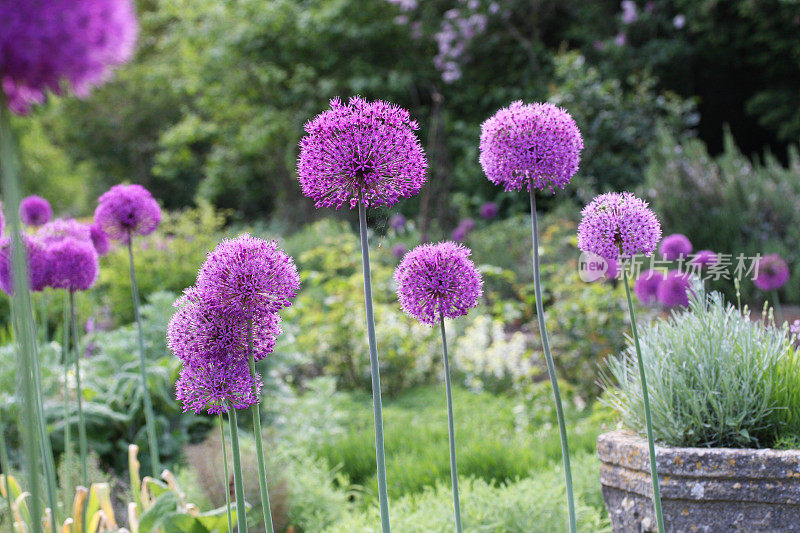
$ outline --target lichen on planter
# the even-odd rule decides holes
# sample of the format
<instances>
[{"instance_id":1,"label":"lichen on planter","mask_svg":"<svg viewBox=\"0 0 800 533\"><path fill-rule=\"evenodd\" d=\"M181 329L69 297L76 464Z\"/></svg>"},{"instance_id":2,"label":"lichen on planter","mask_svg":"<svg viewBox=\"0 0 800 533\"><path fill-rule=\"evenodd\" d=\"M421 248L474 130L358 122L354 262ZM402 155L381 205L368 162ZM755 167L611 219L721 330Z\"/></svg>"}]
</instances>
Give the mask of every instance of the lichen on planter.
<instances>
[{"instance_id":1,"label":"lichen on planter","mask_svg":"<svg viewBox=\"0 0 800 533\"><path fill-rule=\"evenodd\" d=\"M719 448L678 448L656 446L656 452L665 524L667 532L800 532L800 450L789 451ZM646 439L627 431L613 431L599 436L598 453L601 463L601 480L603 496L608 509L614 532L645 532L656 531Z\"/></svg>"}]
</instances>

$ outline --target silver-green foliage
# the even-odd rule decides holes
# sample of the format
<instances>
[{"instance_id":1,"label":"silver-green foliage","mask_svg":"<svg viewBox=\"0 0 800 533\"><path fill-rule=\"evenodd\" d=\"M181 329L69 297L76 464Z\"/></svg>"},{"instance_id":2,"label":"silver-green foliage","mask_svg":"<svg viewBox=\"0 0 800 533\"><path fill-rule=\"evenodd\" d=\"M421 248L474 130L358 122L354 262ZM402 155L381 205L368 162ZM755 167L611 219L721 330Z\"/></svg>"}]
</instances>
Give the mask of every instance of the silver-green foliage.
<instances>
[{"instance_id":1,"label":"silver-green foliage","mask_svg":"<svg viewBox=\"0 0 800 533\"><path fill-rule=\"evenodd\" d=\"M705 294L699 287L697 294L691 297L688 309L673 313L668 319L659 319L641 328L640 339L649 392L656 440L671 446L726 447L771 447L786 425L787 413L796 412L798 395L786 394L786 372L797 371L786 364L793 352L785 331L773 325L767 316L763 321L752 321L746 308L742 311L726 303L720 293ZM608 361L608 370L603 379L607 394L604 400L619 413L625 425L640 432L644 430L643 400L635 352L629 341L626 351Z\"/></svg>"}]
</instances>

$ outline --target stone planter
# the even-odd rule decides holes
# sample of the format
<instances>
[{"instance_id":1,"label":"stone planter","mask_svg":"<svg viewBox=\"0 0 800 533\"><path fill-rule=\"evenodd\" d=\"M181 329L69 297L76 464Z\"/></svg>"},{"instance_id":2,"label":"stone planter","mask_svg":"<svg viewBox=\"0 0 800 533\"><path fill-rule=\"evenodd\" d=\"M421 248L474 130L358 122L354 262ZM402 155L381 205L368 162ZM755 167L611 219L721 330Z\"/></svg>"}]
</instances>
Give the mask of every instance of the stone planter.
<instances>
[{"instance_id":1,"label":"stone planter","mask_svg":"<svg viewBox=\"0 0 800 533\"><path fill-rule=\"evenodd\" d=\"M750 532L800 532L800 450L785 451L718 448L672 448L656 446L656 451L665 525L668 532ZM601 463L600 475L603 495L611 520L614 532L656 532L647 440L625 431L613 431L599 436L598 452Z\"/></svg>"}]
</instances>

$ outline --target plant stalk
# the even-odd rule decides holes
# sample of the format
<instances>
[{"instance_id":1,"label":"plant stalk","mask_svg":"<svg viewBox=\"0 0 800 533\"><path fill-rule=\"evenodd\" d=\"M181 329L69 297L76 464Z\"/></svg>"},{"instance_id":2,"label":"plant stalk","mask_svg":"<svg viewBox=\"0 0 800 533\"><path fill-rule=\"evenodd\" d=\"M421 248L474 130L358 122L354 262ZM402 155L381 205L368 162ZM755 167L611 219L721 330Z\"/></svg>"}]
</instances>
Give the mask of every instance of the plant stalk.
<instances>
[{"instance_id":1,"label":"plant stalk","mask_svg":"<svg viewBox=\"0 0 800 533\"><path fill-rule=\"evenodd\" d=\"M250 406L252 413L258 465L260 494L262 503L262 512L266 531L269 533L274 533L268 489L268 483L263 449L262 434L260 415L260 403ZM255 378L256 374L254 357L252 351L252 326L248 327L248 356L251 375ZM257 393L258 388L255 384L254 387Z\"/></svg>"},{"instance_id":2,"label":"plant stalk","mask_svg":"<svg viewBox=\"0 0 800 533\"><path fill-rule=\"evenodd\" d=\"M665 533L657 468L656 454L655 449L652 426L651 414L647 384L640 345L634 309L632 301L630 287L627 271L623 266L624 282L629 309L632 330L637 356L643 397L649 452L651 475L654 497L654 502L658 532Z\"/></svg>"},{"instance_id":3,"label":"plant stalk","mask_svg":"<svg viewBox=\"0 0 800 533\"><path fill-rule=\"evenodd\" d=\"M222 413L218 413L218 417L222 447L223 463L223 469L225 480L225 492L227 515L228 532L232 533L233 529L232 521L230 491L230 481L225 437Z\"/></svg>"},{"instance_id":4,"label":"plant stalk","mask_svg":"<svg viewBox=\"0 0 800 533\"><path fill-rule=\"evenodd\" d=\"M246 507L240 456L240 450L238 434L238 423L236 410L233 406L229 406L229 421L233 463L235 492L237 515L238 533L247 533L247 528Z\"/></svg>"},{"instance_id":5,"label":"plant stalk","mask_svg":"<svg viewBox=\"0 0 800 533\"><path fill-rule=\"evenodd\" d=\"M55 463L50 440L47 430L44 412L44 405L43 401L41 372L38 359L38 344L34 343L34 356L32 359L32 366L36 396L36 401L37 417L39 424L39 439L41 448L46 494L49 506L51 510L50 517L51 527L57 527L57 516L58 512L57 501L56 474ZM32 321L31 326L35 326Z\"/></svg>"},{"instance_id":6,"label":"plant stalk","mask_svg":"<svg viewBox=\"0 0 800 533\"><path fill-rule=\"evenodd\" d=\"M70 318L72 334L73 350L73 359L76 382L76 391L78 415L79 448L81 467L81 482L84 487L89 487L88 480L88 442L86 432L85 420L82 403L82 389L81 380L79 344L77 321L74 299L74 291L69 290Z\"/></svg>"},{"instance_id":7,"label":"plant stalk","mask_svg":"<svg viewBox=\"0 0 800 533\"><path fill-rule=\"evenodd\" d=\"M64 452L65 474L65 479L62 480L62 486L64 494L65 510L67 515L69 512L69 503L72 498L73 493L72 482L73 478L72 471L72 462L73 452L71 438L71 425L70 420L71 416L69 386L69 369L71 361L69 355L71 353L69 349L70 339L70 313L69 296L65 293L64 298L63 322L62 361L64 372L64 438L65 448Z\"/></svg>"},{"instance_id":8,"label":"plant stalk","mask_svg":"<svg viewBox=\"0 0 800 533\"><path fill-rule=\"evenodd\" d=\"M456 529L457 533L462 533L462 525L459 494L455 438L454 418L449 360L447 346L445 329L444 316L440 314L440 322L443 351L443 357L445 373L445 383L448 420L449 447L451 475L451 480L453 495L453 503Z\"/></svg>"},{"instance_id":9,"label":"plant stalk","mask_svg":"<svg viewBox=\"0 0 800 533\"><path fill-rule=\"evenodd\" d=\"M370 362L374 418L378 490L382 529L383 533L391 533L386 474L381 393L379 366L374 320L368 240L367 234L366 211L363 201L360 197L358 207L365 296L366 317L370 355Z\"/></svg>"},{"instance_id":10,"label":"plant stalk","mask_svg":"<svg viewBox=\"0 0 800 533\"><path fill-rule=\"evenodd\" d=\"M544 316L542 292L540 278L539 253L539 243L537 217L535 203L535 191L531 183L530 190L530 201L533 248L532 255L534 279L534 286L538 324L549 376L553 392L560 435L562 456L566 487L570 533L577 533L577 526L568 440L564 414L554 362L551 354Z\"/></svg>"},{"instance_id":11,"label":"plant stalk","mask_svg":"<svg viewBox=\"0 0 800 533\"><path fill-rule=\"evenodd\" d=\"M8 481L8 478L11 474L11 468L8 456L4 433L5 433L5 427L1 417L2 413L0 411L0 463L2 466L2 472L6 477L6 481L4 489L6 493L6 500L8 516L8 524L10 533L15 533L14 526L14 522L12 510L12 498L10 492Z\"/></svg>"},{"instance_id":12,"label":"plant stalk","mask_svg":"<svg viewBox=\"0 0 800 533\"><path fill-rule=\"evenodd\" d=\"M140 308L140 301L135 272L132 244L133 236L129 234L127 243L128 247L131 284L138 335L138 344L142 390L142 394L144 406L147 436L148 434L149 451L153 476L158 477L161 472L159 456L158 443L151 397L147 380L147 366L144 343L143 329Z\"/></svg>"}]
</instances>

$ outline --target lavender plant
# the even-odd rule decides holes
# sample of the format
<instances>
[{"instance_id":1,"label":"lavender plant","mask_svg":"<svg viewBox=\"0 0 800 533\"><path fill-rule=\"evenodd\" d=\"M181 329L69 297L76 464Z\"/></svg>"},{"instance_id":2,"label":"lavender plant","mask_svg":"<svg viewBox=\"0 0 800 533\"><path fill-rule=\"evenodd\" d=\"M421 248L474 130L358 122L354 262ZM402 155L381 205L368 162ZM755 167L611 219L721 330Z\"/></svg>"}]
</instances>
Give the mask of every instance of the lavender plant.
<instances>
[{"instance_id":1,"label":"lavender plant","mask_svg":"<svg viewBox=\"0 0 800 533\"><path fill-rule=\"evenodd\" d=\"M597 197L583 209L581 221L578 228L578 246L582 251L593 253L609 261L632 257L637 254L652 255L661 237L661 226L654 213L649 209L648 204L630 193L606 193ZM622 267L623 275L640 375L649 449L651 474L658 531L664 533L664 527L650 407L647 384L632 299L627 269ZM666 279L658 286L659 296L662 288L667 283Z\"/></svg>"},{"instance_id":2,"label":"lavender plant","mask_svg":"<svg viewBox=\"0 0 800 533\"><path fill-rule=\"evenodd\" d=\"M539 267L539 242L535 198L535 191L563 189L578 170L583 143L581 134L574 120L566 110L547 103L526 104L518 101L499 111L483 123L480 141L480 163L488 179L508 191L518 191L524 189L529 190L533 244L532 251L536 305L539 330L553 392L561 441L570 528L573 533L577 531L573 485L566 428L558 382L546 330Z\"/></svg>"},{"instance_id":3,"label":"lavender plant","mask_svg":"<svg viewBox=\"0 0 800 533\"><path fill-rule=\"evenodd\" d=\"M316 207L358 208L365 296L366 319L370 357L375 435L378 491L382 529L386 533L390 531L385 459L380 378L373 312L366 213L366 208L393 205L401 199L417 194L425 182L427 163L424 152L416 133L419 127L406 110L383 101L369 102L356 95L345 105L337 98L330 101L330 109L319 114L305 125L306 136L300 141L300 153L297 166L299 180L303 193L314 200Z\"/></svg>"},{"instance_id":4,"label":"lavender plant","mask_svg":"<svg viewBox=\"0 0 800 533\"><path fill-rule=\"evenodd\" d=\"M470 250L452 241L419 246L407 253L395 271L394 277L401 306L407 314L425 324L439 324L441 328L448 423L450 463L456 531L462 533L462 523L459 496L450 364L448 354L444 318L451 319L466 315L468 310L476 306L482 293L482 279L479 271L469 258Z\"/></svg>"}]
</instances>

